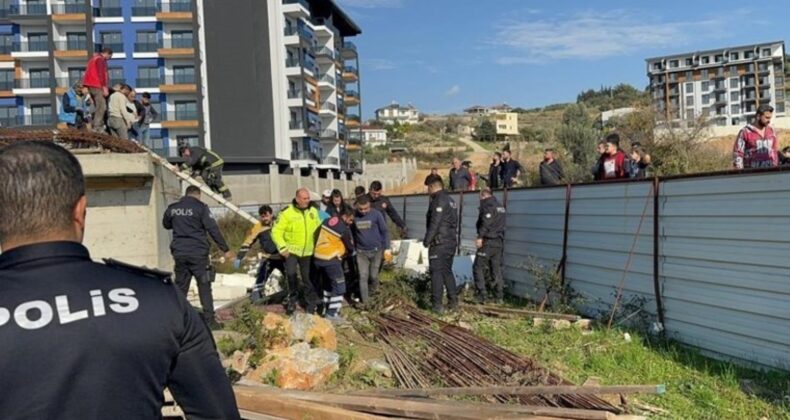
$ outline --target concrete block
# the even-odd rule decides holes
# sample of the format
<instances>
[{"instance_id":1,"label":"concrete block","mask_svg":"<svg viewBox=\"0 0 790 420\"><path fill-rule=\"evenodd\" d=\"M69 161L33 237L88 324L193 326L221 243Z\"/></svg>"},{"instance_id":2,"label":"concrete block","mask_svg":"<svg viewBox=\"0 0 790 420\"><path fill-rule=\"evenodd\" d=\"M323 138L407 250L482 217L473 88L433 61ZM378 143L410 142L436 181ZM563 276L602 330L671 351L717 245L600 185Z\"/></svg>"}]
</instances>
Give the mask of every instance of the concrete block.
<instances>
[{"instance_id":1,"label":"concrete block","mask_svg":"<svg viewBox=\"0 0 790 420\"><path fill-rule=\"evenodd\" d=\"M243 287L247 288L253 286L255 282L255 278L250 276L247 274L233 273L235 274L217 274L214 284L215 287L221 286L222 287Z\"/></svg>"},{"instance_id":2,"label":"concrete block","mask_svg":"<svg viewBox=\"0 0 790 420\"><path fill-rule=\"evenodd\" d=\"M237 286L222 286L218 287L213 287L212 294L215 300L233 300L247 295L247 287Z\"/></svg>"},{"instance_id":3,"label":"concrete block","mask_svg":"<svg viewBox=\"0 0 790 420\"><path fill-rule=\"evenodd\" d=\"M453 265L453 272L458 286L468 283L473 283L473 272L472 268L474 260L474 255L454 256Z\"/></svg>"}]
</instances>

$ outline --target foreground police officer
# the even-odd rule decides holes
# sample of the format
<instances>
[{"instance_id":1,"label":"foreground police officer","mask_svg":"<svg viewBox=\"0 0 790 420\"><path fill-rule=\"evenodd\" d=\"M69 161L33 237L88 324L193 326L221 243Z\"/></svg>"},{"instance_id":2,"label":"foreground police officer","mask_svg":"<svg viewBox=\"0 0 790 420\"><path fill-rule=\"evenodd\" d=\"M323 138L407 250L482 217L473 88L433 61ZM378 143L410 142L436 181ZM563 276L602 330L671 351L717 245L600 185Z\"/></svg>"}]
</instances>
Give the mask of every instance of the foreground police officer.
<instances>
[{"instance_id":1,"label":"foreground police officer","mask_svg":"<svg viewBox=\"0 0 790 420\"><path fill-rule=\"evenodd\" d=\"M216 222L211 216L208 206L200 200L201 195L199 187L193 186L188 186L184 197L177 202L170 205L165 212L163 218L164 229L173 230L173 239L171 245L171 252L175 261L175 268L176 284L186 297L193 275L197 281L199 296L205 322L212 328L218 326L214 316L214 309L210 276L208 271L209 267L209 248L208 235L225 254L225 258L232 259L232 254Z\"/></svg>"},{"instance_id":2,"label":"foreground police officer","mask_svg":"<svg viewBox=\"0 0 790 420\"><path fill-rule=\"evenodd\" d=\"M238 419L239 415L231 388L221 366L208 331L181 294L172 285L167 274L126 265L109 260L104 264L92 262L87 249L81 245L86 221L85 184L79 162L65 150L51 143L20 142L0 150L0 290L0 419L160 419L163 400L163 388L168 387L189 418Z\"/></svg>"},{"instance_id":3,"label":"foreground police officer","mask_svg":"<svg viewBox=\"0 0 790 420\"><path fill-rule=\"evenodd\" d=\"M423 242L425 246L429 248L429 271L431 276L432 290L432 300L433 310L438 313L443 313L443 289L446 289L448 300L449 309L456 310L458 304L456 283L452 269L452 265L457 243L457 230L458 220L456 204L444 189L441 179L433 178L429 186L430 203L426 217L427 221L426 235Z\"/></svg>"},{"instance_id":4,"label":"foreground police officer","mask_svg":"<svg viewBox=\"0 0 790 420\"><path fill-rule=\"evenodd\" d=\"M478 303L484 304L487 295L486 286L486 269L493 279L497 303L501 303L503 299L503 290L504 286L502 272L502 262L506 216L506 211L493 195L491 189L485 188L480 193L479 217L476 224L477 230L477 236L476 243L477 251L473 269Z\"/></svg>"}]
</instances>

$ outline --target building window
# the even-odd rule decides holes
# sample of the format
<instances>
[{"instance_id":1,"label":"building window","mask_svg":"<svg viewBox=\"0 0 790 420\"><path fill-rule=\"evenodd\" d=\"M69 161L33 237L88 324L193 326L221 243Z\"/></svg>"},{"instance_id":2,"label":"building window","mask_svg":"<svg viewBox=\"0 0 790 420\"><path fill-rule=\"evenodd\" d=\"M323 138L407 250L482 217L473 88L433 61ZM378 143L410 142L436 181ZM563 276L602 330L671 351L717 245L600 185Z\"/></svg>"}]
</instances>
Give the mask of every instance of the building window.
<instances>
[{"instance_id":1,"label":"building window","mask_svg":"<svg viewBox=\"0 0 790 420\"><path fill-rule=\"evenodd\" d=\"M740 114L740 105L736 104L732 105L731 106L731 114Z\"/></svg>"},{"instance_id":2,"label":"building window","mask_svg":"<svg viewBox=\"0 0 790 420\"><path fill-rule=\"evenodd\" d=\"M126 81L124 73L123 68L114 67L108 69L108 73L110 81L110 86L120 83L125 85Z\"/></svg>"},{"instance_id":3,"label":"building window","mask_svg":"<svg viewBox=\"0 0 790 420\"><path fill-rule=\"evenodd\" d=\"M745 51L744 54L744 59L752 59L754 56L754 52L752 51Z\"/></svg>"},{"instance_id":4,"label":"building window","mask_svg":"<svg viewBox=\"0 0 790 420\"><path fill-rule=\"evenodd\" d=\"M156 0L135 0L132 9L132 16L154 16L157 11L156 4Z\"/></svg>"},{"instance_id":5,"label":"building window","mask_svg":"<svg viewBox=\"0 0 790 420\"><path fill-rule=\"evenodd\" d=\"M703 81L701 84L701 90L702 92L706 92L709 91L710 87L710 82L708 81Z\"/></svg>"},{"instance_id":6,"label":"building window","mask_svg":"<svg viewBox=\"0 0 790 420\"><path fill-rule=\"evenodd\" d=\"M693 92L693 82L689 82L685 83L685 92L688 93Z\"/></svg>"},{"instance_id":7,"label":"building window","mask_svg":"<svg viewBox=\"0 0 790 420\"><path fill-rule=\"evenodd\" d=\"M719 63L723 61L723 55L721 54L717 54L719 55L715 55L714 61L717 63Z\"/></svg>"},{"instance_id":8,"label":"building window","mask_svg":"<svg viewBox=\"0 0 790 420\"><path fill-rule=\"evenodd\" d=\"M52 115L51 114L51 106L47 104L48 105L31 105L30 109L31 111L31 124L36 125L50 124Z\"/></svg>"},{"instance_id":9,"label":"building window","mask_svg":"<svg viewBox=\"0 0 790 420\"><path fill-rule=\"evenodd\" d=\"M653 69L656 70L661 70L662 67L660 62L657 62L653 64Z\"/></svg>"},{"instance_id":10,"label":"building window","mask_svg":"<svg viewBox=\"0 0 790 420\"><path fill-rule=\"evenodd\" d=\"M122 17L121 0L100 0L99 3L98 13L100 17Z\"/></svg>"},{"instance_id":11,"label":"building window","mask_svg":"<svg viewBox=\"0 0 790 420\"><path fill-rule=\"evenodd\" d=\"M673 82L677 81L678 77L677 78L677 73L671 73L669 76L669 80Z\"/></svg>"},{"instance_id":12,"label":"building window","mask_svg":"<svg viewBox=\"0 0 790 420\"><path fill-rule=\"evenodd\" d=\"M776 113L784 113L785 111L785 103L783 102L779 102L778 104L777 102L775 109L776 109Z\"/></svg>"},{"instance_id":13,"label":"building window","mask_svg":"<svg viewBox=\"0 0 790 420\"><path fill-rule=\"evenodd\" d=\"M687 110L686 113L685 118L688 120L693 120L694 118L694 110Z\"/></svg>"},{"instance_id":14,"label":"building window","mask_svg":"<svg viewBox=\"0 0 790 420\"><path fill-rule=\"evenodd\" d=\"M30 88L46 88L50 87L50 73L48 68L43 68L39 69L29 69L30 83Z\"/></svg>"},{"instance_id":15,"label":"building window","mask_svg":"<svg viewBox=\"0 0 790 420\"><path fill-rule=\"evenodd\" d=\"M738 102L739 100L739 92L731 92L730 95L730 102Z\"/></svg>"},{"instance_id":16,"label":"building window","mask_svg":"<svg viewBox=\"0 0 790 420\"><path fill-rule=\"evenodd\" d=\"M769 48L764 48L762 51L762 57L770 57L771 55L771 49Z\"/></svg>"},{"instance_id":17,"label":"building window","mask_svg":"<svg viewBox=\"0 0 790 420\"><path fill-rule=\"evenodd\" d=\"M709 64L710 62L710 57L708 56L703 56L701 59L702 64Z\"/></svg>"},{"instance_id":18,"label":"building window","mask_svg":"<svg viewBox=\"0 0 790 420\"><path fill-rule=\"evenodd\" d=\"M707 69L703 69L701 72L702 81L703 80L708 80L709 78L709 73Z\"/></svg>"},{"instance_id":19,"label":"building window","mask_svg":"<svg viewBox=\"0 0 790 420\"><path fill-rule=\"evenodd\" d=\"M775 78L775 82L778 88L779 87L784 85L784 78L781 76L776 76Z\"/></svg>"},{"instance_id":20,"label":"building window","mask_svg":"<svg viewBox=\"0 0 790 420\"><path fill-rule=\"evenodd\" d=\"M785 97L784 91L782 90L776 90L775 95L777 101L783 101Z\"/></svg>"},{"instance_id":21,"label":"building window","mask_svg":"<svg viewBox=\"0 0 790 420\"><path fill-rule=\"evenodd\" d=\"M672 68L677 68L679 65L679 61L677 60L671 60L669 63L669 67Z\"/></svg>"},{"instance_id":22,"label":"building window","mask_svg":"<svg viewBox=\"0 0 790 420\"><path fill-rule=\"evenodd\" d=\"M110 48L115 53L122 53L124 49L124 46L121 32L102 32L100 37L101 43L101 48Z\"/></svg>"},{"instance_id":23,"label":"building window","mask_svg":"<svg viewBox=\"0 0 790 420\"><path fill-rule=\"evenodd\" d=\"M87 50L87 37L86 33L70 33L72 32L66 34L67 41L66 42L66 50L72 51L73 50ZM57 46L58 49L62 48L62 46Z\"/></svg>"},{"instance_id":24,"label":"building window","mask_svg":"<svg viewBox=\"0 0 790 420\"><path fill-rule=\"evenodd\" d=\"M49 51L49 38L47 33L28 33L28 51L32 52Z\"/></svg>"},{"instance_id":25,"label":"building window","mask_svg":"<svg viewBox=\"0 0 790 420\"><path fill-rule=\"evenodd\" d=\"M158 47L157 36L156 31L137 31L136 34L135 48L135 52L147 53L150 52L157 52Z\"/></svg>"},{"instance_id":26,"label":"building window","mask_svg":"<svg viewBox=\"0 0 790 420\"><path fill-rule=\"evenodd\" d=\"M730 67L730 76L735 77L739 76L738 75L738 67L735 65L734 65Z\"/></svg>"},{"instance_id":27,"label":"building window","mask_svg":"<svg viewBox=\"0 0 790 420\"><path fill-rule=\"evenodd\" d=\"M184 120L197 120L197 101L175 101L175 119L179 121Z\"/></svg>"},{"instance_id":28,"label":"building window","mask_svg":"<svg viewBox=\"0 0 790 420\"><path fill-rule=\"evenodd\" d=\"M0 127L5 127L14 126L18 125L17 118L17 106L0 106Z\"/></svg>"},{"instance_id":29,"label":"building window","mask_svg":"<svg viewBox=\"0 0 790 420\"><path fill-rule=\"evenodd\" d=\"M692 96L686 96L686 106L693 106L694 104L694 97Z\"/></svg>"},{"instance_id":30,"label":"building window","mask_svg":"<svg viewBox=\"0 0 790 420\"><path fill-rule=\"evenodd\" d=\"M172 31L171 36L172 48L193 48L194 45L193 40L193 31Z\"/></svg>"},{"instance_id":31,"label":"building window","mask_svg":"<svg viewBox=\"0 0 790 420\"><path fill-rule=\"evenodd\" d=\"M692 58L689 58L685 59L685 65L688 66L692 66L693 64L693 60Z\"/></svg>"},{"instance_id":32,"label":"building window","mask_svg":"<svg viewBox=\"0 0 790 420\"><path fill-rule=\"evenodd\" d=\"M739 53L737 52L732 52L730 55L730 59L733 60L739 60Z\"/></svg>"},{"instance_id":33,"label":"building window","mask_svg":"<svg viewBox=\"0 0 790 420\"><path fill-rule=\"evenodd\" d=\"M137 71L136 88L151 88L158 87L161 81L159 67L153 66L154 67L144 67L138 67Z\"/></svg>"},{"instance_id":34,"label":"building window","mask_svg":"<svg viewBox=\"0 0 790 420\"><path fill-rule=\"evenodd\" d=\"M193 146L198 146L199 144L199 137L195 135L180 135L176 137L177 141L177 145L179 145L179 146L183 144Z\"/></svg>"},{"instance_id":35,"label":"building window","mask_svg":"<svg viewBox=\"0 0 790 420\"><path fill-rule=\"evenodd\" d=\"M707 105L710 101L710 94L703 94L701 100L702 98L702 103L703 105Z\"/></svg>"},{"instance_id":36,"label":"building window","mask_svg":"<svg viewBox=\"0 0 790 420\"><path fill-rule=\"evenodd\" d=\"M73 86L77 82L82 80L84 76L85 68L81 67L75 68L68 68L68 86Z\"/></svg>"},{"instance_id":37,"label":"building window","mask_svg":"<svg viewBox=\"0 0 790 420\"><path fill-rule=\"evenodd\" d=\"M11 91L14 86L14 69L9 69L7 70L0 70L0 91Z\"/></svg>"},{"instance_id":38,"label":"building window","mask_svg":"<svg viewBox=\"0 0 790 420\"><path fill-rule=\"evenodd\" d=\"M739 79L736 77L734 77L730 79L730 87L731 89L735 89L739 88Z\"/></svg>"},{"instance_id":39,"label":"building window","mask_svg":"<svg viewBox=\"0 0 790 420\"><path fill-rule=\"evenodd\" d=\"M14 38L14 34L0 34L0 54L8 55L12 52L13 48Z\"/></svg>"},{"instance_id":40,"label":"building window","mask_svg":"<svg viewBox=\"0 0 790 420\"><path fill-rule=\"evenodd\" d=\"M173 78L175 84L195 84L195 66L173 66Z\"/></svg>"}]
</instances>

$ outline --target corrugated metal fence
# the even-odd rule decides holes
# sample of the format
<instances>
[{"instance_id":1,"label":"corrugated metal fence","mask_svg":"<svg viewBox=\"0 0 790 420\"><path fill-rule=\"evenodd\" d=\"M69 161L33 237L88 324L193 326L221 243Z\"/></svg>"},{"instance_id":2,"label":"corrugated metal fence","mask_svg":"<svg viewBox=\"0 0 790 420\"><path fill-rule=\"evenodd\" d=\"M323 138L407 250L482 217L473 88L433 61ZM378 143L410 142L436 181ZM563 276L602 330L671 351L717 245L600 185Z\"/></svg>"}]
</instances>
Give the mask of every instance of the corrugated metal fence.
<instances>
[{"instance_id":1,"label":"corrugated metal fence","mask_svg":"<svg viewBox=\"0 0 790 420\"><path fill-rule=\"evenodd\" d=\"M623 284L623 301L628 302L635 298L644 303L644 310L662 323L670 337L714 354L761 365L790 370L790 189L790 173L775 171L628 182L519 189L496 193L508 208L504 271L510 293L539 299L543 293L536 288L534 274L536 265L548 272L563 267L565 281L580 295L583 309L592 312L611 308L618 285ZM393 205L404 213L411 237L421 239L424 234L428 197L422 196L392 197ZM476 194L452 194L461 212L461 252L471 252L479 201Z\"/></svg>"}]
</instances>

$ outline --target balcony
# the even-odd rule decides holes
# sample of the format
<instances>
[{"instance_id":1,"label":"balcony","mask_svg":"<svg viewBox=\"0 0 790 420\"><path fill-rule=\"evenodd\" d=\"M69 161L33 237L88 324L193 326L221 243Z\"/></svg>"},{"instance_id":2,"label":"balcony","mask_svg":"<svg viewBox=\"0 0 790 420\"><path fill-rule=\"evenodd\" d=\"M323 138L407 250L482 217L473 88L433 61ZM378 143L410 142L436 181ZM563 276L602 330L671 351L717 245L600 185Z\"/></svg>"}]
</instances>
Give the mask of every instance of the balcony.
<instances>
[{"instance_id":1,"label":"balcony","mask_svg":"<svg viewBox=\"0 0 790 420\"><path fill-rule=\"evenodd\" d=\"M350 91L346 91L344 101L346 105L354 106L359 104L360 102L359 94L357 92L349 90Z\"/></svg>"},{"instance_id":2,"label":"balcony","mask_svg":"<svg viewBox=\"0 0 790 420\"><path fill-rule=\"evenodd\" d=\"M359 76L358 75L358 71L355 67L351 66L347 66L343 69L342 76L343 80L346 82L353 83L357 81L358 81Z\"/></svg>"},{"instance_id":3,"label":"balcony","mask_svg":"<svg viewBox=\"0 0 790 420\"><path fill-rule=\"evenodd\" d=\"M332 49L325 47L317 47L313 49L313 53L316 58L320 61L325 62L330 62L334 60L334 52Z\"/></svg>"},{"instance_id":4,"label":"balcony","mask_svg":"<svg viewBox=\"0 0 790 420\"><path fill-rule=\"evenodd\" d=\"M56 3L51 5L52 15L52 19L54 23L77 22L84 22L89 9L85 4L74 4Z\"/></svg>"},{"instance_id":5,"label":"balcony","mask_svg":"<svg viewBox=\"0 0 790 420\"><path fill-rule=\"evenodd\" d=\"M124 46L123 42L113 42L111 43L101 43L95 45L95 51L100 51L106 48L110 48L114 54L124 54Z\"/></svg>"},{"instance_id":6,"label":"balcony","mask_svg":"<svg viewBox=\"0 0 790 420\"><path fill-rule=\"evenodd\" d=\"M301 61L296 57L290 57L286 59L285 66L287 68L301 68Z\"/></svg>"},{"instance_id":7,"label":"balcony","mask_svg":"<svg viewBox=\"0 0 790 420\"><path fill-rule=\"evenodd\" d=\"M164 110L164 106L162 106L162 111L160 112L160 116L162 128L174 129L177 128L199 128L199 113L196 111L186 111L180 110L165 112Z\"/></svg>"},{"instance_id":8,"label":"balcony","mask_svg":"<svg viewBox=\"0 0 790 420\"><path fill-rule=\"evenodd\" d=\"M144 78L135 78L135 86L137 89L148 88L159 88L161 83L161 78L155 77L148 77Z\"/></svg>"},{"instance_id":9,"label":"balcony","mask_svg":"<svg viewBox=\"0 0 790 420\"><path fill-rule=\"evenodd\" d=\"M291 160L306 160L320 162L320 157L317 153L308 151L300 150L293 150L291 154Z\"/></svg>"},{"instance_id":10,"label":"balcony","mask_svg":"<svg viewBox=\"0 0 790 420\"><path fill-rule=\"evenodd\" d=\"M154 5L150 5L146 6L132 6L132 17L155 17L159 9Z\"/></svg>"},{"instance_id":11,"label":"balcony","mask_svg":"<svg viewBox=\"0 0 790 420\"><path fill-rule=\"evenodd\" d=\"M329 129L324 129L319 132L319 137L322 139L337 139L337 135L338 135L337 131Z\"/></svg>"},{"instance_id":12,"label":"balcony","mask_svg":"<svg viewBox=\"0 0 790 420\"><path fill-rule=\"evenodd\" d=\"M122 7L109 7L101 6L99 7L93 7L93 16L97 18L122 18Z\"/></svg>"},{"instance_id":13,"label":"balcony","mask_svg":"<svg viewBox=\"0 0 790 420\"><path fill-rule=\"evenodd\" d=\"M12 127L35 126L49 125L53 124L53 119L51 114L47 114L43 115L20 115L13 117L0 118L0 126L5 127Z\"/></svg>"},{"instance_id":14,"label":"balcony","mask_svg":"<svg viewBox=\"0 0 790 420\"><path fill-rule=\"evenodd\" d=\"M298 18L304 18L309 16L310 6L306 0L283 0L282 2L283 6L282 7L283 13L287 16Z\"/></svg>"},{"instance_id":15,"label":"balcony","mask_svg":"<svg viewBox=\"0 0 790 420\"><path fill-rule=\"evenodd\" d=\"M194 44L194 39L163 39L160 47L158 50L159 55L164 58L189 57L194 57L195 53Z\"/></svg>"},{"instance_id":16,"label":"balcony","mask_svg":"<svg viewBox=\"0 0 790 420\"><path fill-rule=\"evenodd\" d=\"M88 56L88 45L87 40L71 40L55 41L54 43L55 49L53 53L55 58L68 59L86 59Z\"/></svg>"},{"instance_id":17,"label":"balcony","mask_svg":"<svg viewBox=\"0 0 790 420\"><path fill-rule=\"evenodd\" d=\"M321 104L320 111L322 113L326 113L333 114L337 111L336 105L330 102L324 102L326 103Z\"/></svg>"},{"instance_id":18,"label":"balcony","mask_svg":"<svg viewBox=\"0 0 790 420\"><path fill-rule=\"evenodd\" d=\"M156 13L156 17L158 21L167 22L177 22L192 21L193 17L193 8L192 1L186 0L187 1L167 2L160 3L158 10Z\"/></svg>"},{"instance_id":19,"label":"balcony","mask_svg":"<svg viewBox=\"0 0 790 420\"><path fill-rule=\"evenodd\" d=\"M82 77L60 77L56 79L56 93L60 95L64 93L76 83L82 81Z\"/></svg>"},{"instance_id":20,"label":"balcony","mask_svg":"<svg viewBox=\"0 0 790 420\"><path fill-rule=\"evenodd\" d=\"M13 20L13 17L46 17L48 13L47 11L47 7L45 3L35 3L33 4L17 4L8 6L8 17Z\"/></svg>"},{"instance_id":21,"label":"balcony","mask_svg":"<svg viewBox=\"0 0 790 420\"><path fill-rule=\"evenodd\" d=\"M348 115L345 120L345 125L349 128L356 128L360 127L360 117L357 115Z\"/></svg>"},{"instance_id":22,"label":"balcony","mask_svg":"<svg viewBox=\"0 0 790 420\"><path fill-rule=\"evenodd\" d=\"M164 78L161 85L159 87L162 93L197 93L197 83L195 75L183 75L179 74L177 75L169 75Z\"/></svg>"},{"instance_id":23,"label":"balcony","mask_svg":"<svg viewBox=\"0 0 790 420\"><path fill-rule=\"evenodd\" d=\"M159 42L135 42L134 49L134 53L157 53L159 48Z\"/></svg>"},{"instance_id":24,"label":"balcony","mask_svg":"<svg viewBox=\"0 0 790 420\"><path fill-rule=\"evenodd\" d=\"M357 58L358 56L357 48L355 44L351 42L347 41L343 43L342 51L342 55L344 59L350 59Z\"/></svg>"},{"instance_id":25,"label":"balcony","mask_svg":"<svg viewBox=\"0 0 790 420\"><path fill-rule=\"evenodd\" d=\"M298 40L295 42L291 40L287 39L285 41L286 45L297 44L301 42L304 45L311 45L314 38L313 33L306 27L302 25L298 25L297 27L290 26L284 28L284 36L289 37L298 36Z\"/></svg>"},{"instance_id":26,"label":"balcony","mask_svg":"<svg viewBox=\"0 0 790 420\"><path fill-rule=\"evenodd\" d=\"M317 32L327 37L334 35L338 36L335 28L331 21L325 18L321 17L312 18L311 21L315 27Z\"/></svg>"}]
</instances>

